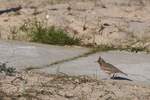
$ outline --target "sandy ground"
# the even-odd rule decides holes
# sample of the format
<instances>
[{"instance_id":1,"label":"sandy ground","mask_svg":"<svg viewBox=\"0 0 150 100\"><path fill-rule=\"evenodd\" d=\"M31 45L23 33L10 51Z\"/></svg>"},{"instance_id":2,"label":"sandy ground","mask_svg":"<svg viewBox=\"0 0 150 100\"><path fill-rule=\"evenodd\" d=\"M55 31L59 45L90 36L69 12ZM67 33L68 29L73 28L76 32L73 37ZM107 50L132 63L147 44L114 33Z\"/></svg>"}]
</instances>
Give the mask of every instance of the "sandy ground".
<instances>
[{"instance_id":1,"label":"sandy ground","mask_svg":"<svg viewBox=\"0 0 150 100\"><path fill-rule=\"evenodd\" d=\"M102 44L118 46L127 46L140 47L150 49L150 35L149 30L150 32L149 23L150 15L149 10L150 12L149 0L30 0L26 1L24 0L20 0L6 1L2 0L0 4L0 9L4 9L20 5L24 8L17 12L5 13L0 16L0 26L1 30L0 31L2 39L9 39L28 40L24 33L18 31L18 27L23 26L26 20L32 21L35 17L39 20L45 21L49 25L54 25L60 27L69 32L69 34L78 38L81 38L84 44L95 44L99 45Z\"/></svg>"},{"instance_id":2,"label":"sandy ground","mask_svg":"<svg viewBox=\"0 0 150 100\"><path fill-rule=\"evenodd\" d=\"M0 99L3 100L54 100L149 100L150 98L150 85L147 84L135 83L128 81L105 80L97 80L89 77L83 76L69 76L64 74L52 75L42 73L32 72L23 72L21 73L16 75L16 77L14 76L7 76L0 79Z\"/></svg>"},{"instance_id":3,"label":"sandy ground","mask_svg":"<svg viewBox=\"0 0 150 100\"><path fill-rule=\"evenodd\" d=\"M124 46L143 47L150 50L150 25L149 21L150 17L150 0L25 0L0 0L0 9L5 9L16 6L20 5L24 8L17 12L5 13L0 16L0 39L7 39L28 40L25 33L20 32L19 27L25 24L26 21L32 21L35 17L39 20L43 20L49 25L54 25L60 27L69 32L69 35L74 36L82 39L83 44L95 44L99 45L102 44L118 46ZM60 75L51 75L43 73L31 72L21 72L13 76L5 76L4 74L0 74L0 100L15 100L13 99L21 100L150 100L150 85L145 83L136 83L132 81L110 80L98 80L85 76L70 76L62 74Z\"/></svg>"}]
</instances>

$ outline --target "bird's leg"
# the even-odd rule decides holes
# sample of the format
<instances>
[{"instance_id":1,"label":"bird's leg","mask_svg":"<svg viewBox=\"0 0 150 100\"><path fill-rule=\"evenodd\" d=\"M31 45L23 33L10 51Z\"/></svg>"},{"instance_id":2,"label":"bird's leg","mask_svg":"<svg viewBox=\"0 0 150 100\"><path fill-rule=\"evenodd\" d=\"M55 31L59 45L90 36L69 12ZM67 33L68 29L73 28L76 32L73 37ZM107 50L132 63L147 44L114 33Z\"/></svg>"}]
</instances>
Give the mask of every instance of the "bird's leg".
<instances>
[{"instance_id":1,"label":"bird's leg","mask_svg":"<svg viewBox=\"0 0 150 100\"><path fill-rule=\"evenodd\" d=\"M115 72L112 77L113 80L115 76Z\"/></svg>"}]
</instances>

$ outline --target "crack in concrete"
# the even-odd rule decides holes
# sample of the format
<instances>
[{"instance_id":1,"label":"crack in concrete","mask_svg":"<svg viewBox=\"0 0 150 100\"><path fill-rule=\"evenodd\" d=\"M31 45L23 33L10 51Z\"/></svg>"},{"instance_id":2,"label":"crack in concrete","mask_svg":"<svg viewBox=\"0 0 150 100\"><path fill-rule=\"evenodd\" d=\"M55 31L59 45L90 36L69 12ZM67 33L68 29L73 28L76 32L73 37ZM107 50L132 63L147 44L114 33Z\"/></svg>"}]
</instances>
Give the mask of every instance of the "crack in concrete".
<instances>
[{"instance_id":1,"label":"crack in concrete","mask_svg":"<svg viewBox=\"0 0 150 100\"><path fill-rule=\"evenodd\" d=\"M79 58L85 57L96 53L101 51L97 50L97 49L92 50L94 49L90 50L90 51L79 55L71 58L64 59L50 63L51 64L44 65L41 67L30 67L23 69L26 71L37 69L43 69L48 67L52 67L54 65L60 64L71 61L75 60Z\"/></svg>"}]
</instances>

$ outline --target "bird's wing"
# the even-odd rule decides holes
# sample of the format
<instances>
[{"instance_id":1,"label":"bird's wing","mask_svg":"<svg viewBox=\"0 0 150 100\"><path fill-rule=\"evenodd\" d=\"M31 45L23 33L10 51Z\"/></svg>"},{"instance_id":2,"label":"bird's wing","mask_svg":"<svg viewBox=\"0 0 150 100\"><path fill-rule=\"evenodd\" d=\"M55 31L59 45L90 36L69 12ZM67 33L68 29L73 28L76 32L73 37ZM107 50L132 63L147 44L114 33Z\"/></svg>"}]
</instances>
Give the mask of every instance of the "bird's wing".
<instances>
[{"instance_id":1,"label":"bird's wing","mask_svg":"<svg viewBox=\"0 0 150 100\"><path fill-rule=\"evenodd\" d=\"M119 69L113 65L109 63L106 63L108 67L109 67L115 72L117 72L127 75L127 74L123 72Z\"/></svg>"}]
</instances>

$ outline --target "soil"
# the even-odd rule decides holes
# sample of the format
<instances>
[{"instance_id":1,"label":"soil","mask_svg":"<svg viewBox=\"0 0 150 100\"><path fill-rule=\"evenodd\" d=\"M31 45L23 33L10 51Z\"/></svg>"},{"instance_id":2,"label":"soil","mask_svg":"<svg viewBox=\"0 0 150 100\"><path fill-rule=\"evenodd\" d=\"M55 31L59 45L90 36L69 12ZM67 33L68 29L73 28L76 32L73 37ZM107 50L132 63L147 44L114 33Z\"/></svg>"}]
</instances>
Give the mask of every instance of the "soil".
<instances>
[{"instance_id":1,"label":"soil","mask_svg":"<svg viewBox=\"0 0 150 100\"><path fill-rule=\"evenodd\" d=\"M110 0L54 0L12 0L14 1L8 0L0 0L0 9L5 9L21 5L22 9L17 12L11 12L0 15L0 26L1 30L0 31L2 39L12 39L23 40L28 41L28 37L26 37L27 34L19 31L19 27L23 25L28 21L33 21L35 18L46 22L46 24L56 26L61 28L68 32L70 36L73 36L81 39L83 44L101 45L102 44L110 46L123 47L127 47L129 46L143 48L150 50L150 30L149 25L150 27L149 21L150 15L149 10L150 12L149 0Z\"/></svg>"},{"instance_id":2,"label":"soil","mask_svg":"<svg viewBox=\"0 0 150 100\"><path fill-rule=\"evenodd\" d=\"M150 51L150 19L150 0L0 0L0 10L3 10L21 5L22 9L16 12L4 13L0 15L0 39L8 40L11 39L16 40L29 41L29 37L27 37L27 33L24 33L19 30L21 26L25 25L25 22L29 22L35 20L35 19L46 22L47 25L52 26L56 26L61 28L68 32L69 35L81 39L83 44L101 45L102 44L110 46L112 45L118 47L122 46L123 47L130 46L135 47L144 48ZM0 100L150 100L150 85L145 83L137 83L132 81L114 80L98 80L90 77L84 76L69 76L65 74L52 75L43 73L31 72L20 72L13 76L7 76L1 73L0 76Z\"/></svg>"},{"instance_id":3,"label":"soil","mask_svg":"<svg viewBox=\"0 0 150 100\"><path fill-rule=\"evenodd\" d=\"M16 76L6 76L0 79L0 100L51 100L150 100L150 85L148 84L136 83L131 81L105 80L98 80L90 77L84 76L69 76L65 74L61 73L56 75L41 73L31 71L29 72L24 72L16 74Z\"/></svg>"}]
</instances>

